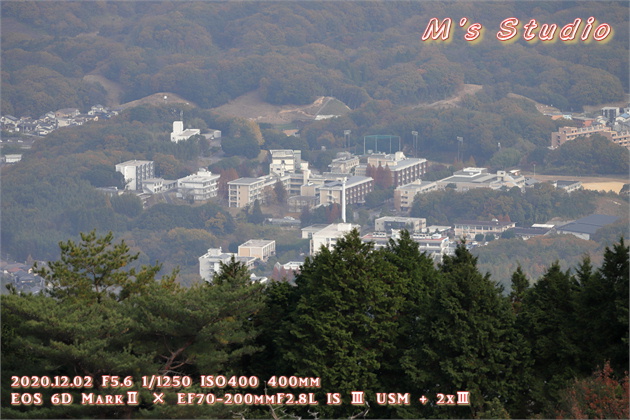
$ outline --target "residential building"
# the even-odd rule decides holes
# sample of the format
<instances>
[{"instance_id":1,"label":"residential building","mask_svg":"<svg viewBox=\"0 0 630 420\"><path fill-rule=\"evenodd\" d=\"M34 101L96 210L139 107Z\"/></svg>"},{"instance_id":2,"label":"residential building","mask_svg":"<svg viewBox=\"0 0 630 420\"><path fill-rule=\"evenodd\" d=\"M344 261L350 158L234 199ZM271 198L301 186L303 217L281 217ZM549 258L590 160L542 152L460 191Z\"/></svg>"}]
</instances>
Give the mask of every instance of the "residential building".
<instances>
[{"instance_id":1,"label":"residential building","mask_svg":"<svg viewBox=\"0 0 630 420\"><path fill-rule=\"evenodd\" d=\"M336 181L328 182L319 188L320 200L320 205L327 205L335 203L341 203L342 191L344 189L345 205L365 202L365 196L369 193L373 191L374 185L374 181L371 177L357 176L352 176L347 179L344 187L344 181Z\"/></svg>"},{"instance_id":2,"label":"residential building","mask_svg":"<svg viewBox=\"0 0 630 420\"><path fill-rule=\"evenodd\" d=\"M379 166L386 167L391 171L393 186L396 187L408 184L418 179L426 173L428 164L426 159L418 158L406 158L402 151L392 154L376 153L367 157L367 165L375 168ZM357 170L356 174L361 176L360 172L367 171L367 166Z\"/></svg>"},{"instance_id":3,"label":"residential building","mask_svg":"<svg viewBox=\"0 0 630 420\"><path fill-rule=\"evenodd\" d=\"M318 253L322 246L324 246L330 249L337 243L338 239L346 235L354 229L360 229L360 225L355 225L348 223L339 223L337 224L323 225L324 227L320 228L322 225L316 225L303 229L302 237L304 238L305 232L310 238L310 255L315 255Z\"/></svg>"},{"instance_id":4,"label":"residential building","mask_svg":"<svg viewBox=\"0 0 630 420\"><path fill-rule=\"evenodd\" d=\"M574 140L579 137L588 136L594 134L598 134L619 145L630 148L630 131L626 131L618 132L614 131L609 127L600 124L588 127L579 128L573 127L563 127L559 129L559 131L551 134L551 148L554 149L560 146L566 142Z\"/></svg>"},{"instance_id":5,"label":"residential building","mask_svg":"<svg viewBox=\"0 0 630 420\"><path fill-rule=\"evenodd\" d=\"M280 150L270 150L271 157L270 170L270 174L276 174L279 176L283 176L287 173L294 173L300 168L301 162L301 150L295 150L284 149Z\"/></svg>"},{"instance_id":6,"label":"residential building","mask_svg":"<svg viewBox=\"0 0 630 420\"><path fill-rule=\"evenodd\" d=\"M116 171L122 173L126 184L125 189L129 190L138 191L142 189L142 181L155 177L154 168L154 161L131 160L115 165Z\"/></svg>"},{"instance_id":7,"label":"residential building","mask_svg":"<svg viewBox=\"0 0 630 420\"><path fill-rule=\"evenodd\" d=\"M457 238L472 239L478 234L483 234L484 236L491 234L495 236L499 235L508 229L515 227L515 222L501 222L495 219L491 221L463 220L455 222L454 226L455 236Z\"/></svg>"},{"instance_id":8,"label":"residential building","mask_svg":"<svg viewBox=\"0 0 630 420\"><path fill-rule=\"evenodd\" d=\"M195 135L200 135L200 129L185 129L184 131L183 121L173 121L173 130L170 136L171 141L177 143L181 141L187 140L191 137Z\"/></svg>"},{"instance_id":9,"label":"residential building","mask_svg":"<svg viewBox=\"0 0 630 420\"><path fill-rule=\"evenodd\" d=\"M266 240L260 239L258 240L249 240L238 247L238 256L243 257L253 257L259 259L263 261L267 261L269 257L275 255L276 249L276 245L275 240Z\"/></svg>"},{"instance_id":10,"label":"residential building","mask_svg":"<svg viewBox=\"0 0 630 420\"><path fill-rule=\"evenodd\" d=\"M289 175L278 177L274 175L269 175L256 178L241 178L228 182L229 194L229 207L236 207L241 208L253 204L257 199L261 204L267 202L267 197L277 182L282 182L284 186L288 189L290 179Z\"/></svg>"},{"instance_id":11,"label":"residential building","mask_svg":"<svg viewBox=\"0 0 630 420\"><path fill-rule=\"evenodd\" d=\"M402 217L397 217L385 216L375 220L375 231L380 232L390 232L393 230L407 229L410 233L419 232L426 227L426 219L422 218Z\"/></svg>"},{"instance_id":12,"label":"residential building","mask_svg":"<svg viewBox=\"0 0 630 420\"><path fill-rule=\"evenodd\" d=\"M406 211L411 208L416 195L438 190L438 185L436 182L422 181L420 178L410 183L397 187L394 192L394 206L399 211Z\"/></svg>"},{"instance_id":13,"label":"residential building","mask_svg":"<svg viewBox=\"0 0 630 420\"><path fill-rule=\"evenodd\" d=\"M199 257L199 273L201 278L207 282L211 282L215 274L219 274L221 263L228 264L233 257L237 261L242 262L247 268L251 268L255 259L254 257L239 257L233 253L224 253L221 247L217 248L210 248L207 253Z\"/></svg>"},{"instance_id":14,"label":"residential building","mask_svg":"<svg viewBox=\"0 0 630 420\"><path fill-rule=\"evenodd\" d=\"M177 182L178 195L185 199L191 199L194 201L204 201L217 196L218 194L218 180L221 176L213 173L201 167L198 172L180 179Z\"/></svg>"},{"instance_id":15,"label":"residential building","mask_svg":"<svg viewBox=\"0 0 630 420\"><path fill-rule=\"evenodd\" d=\"M601 228L615 222L620 218L613 216L595 214L574 221L555 228L558 234L571 234L583 239L588 240Z\"/></svg>"}]
</instances>

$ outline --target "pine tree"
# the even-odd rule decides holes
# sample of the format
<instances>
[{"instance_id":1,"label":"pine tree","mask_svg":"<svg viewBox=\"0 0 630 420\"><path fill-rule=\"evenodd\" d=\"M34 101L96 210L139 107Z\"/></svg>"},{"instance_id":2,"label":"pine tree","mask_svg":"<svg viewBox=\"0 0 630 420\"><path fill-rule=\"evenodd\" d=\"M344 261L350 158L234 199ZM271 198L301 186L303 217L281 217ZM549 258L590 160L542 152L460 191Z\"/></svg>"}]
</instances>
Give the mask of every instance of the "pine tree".
<instances>
[{"instance_id":1,"label":"pine tree","mask_svg":"<svg viewBox=\"0 0 630 420\"><path fill-rule=\"evenodd\" d=\"M529 287L529 281L524 273L523 273L521 265L519 264L516 270L513 274L511 278L511 282L512 290L508 296L510 299L514 313L517 315L520 313L523 299Z\"/></svg>"},{"instance_id":2,"label":"pine tree","mask_svg":"<svg viewBox=\"0 0 630 420\"><path fill-rule=\"evenodd\" d=\"M430 417L461 416L472 418L488 410L498 411L497 400L505 410L516 405L524 386L522 379L528 363L527 347L515 328L515 317L506 298L502 296L500 288L489 279L489 275L482 275L476 268L477 260L461 243L457 248L454 256L445 256L440 268L441 276L434 286L434 292L426 308L421 330L417 334L416 352L415 356L416 366L409 366L409 372L419 390L426 395L434 394L437 383L442 393L470 392L471 406L449 407L448 413L441 407L425 406L425 415Z\"/></svg>"},{"instance_id":3,"label":"pine tree","mask_svg":"<svg viewBox=\"0 0 630 420\"><path fill-rule=\"evenodd\" d=\"M558 401L560 389L566 386L567 381L580 374L583 363L578 322L576 313L578 284L568 271L563 271L556 261L526 294L517 323L521 332L532 348L534 379L531 384L534 413L553 413L553 404Z\"/></svg>"},{"instance_id":4,"label":"pine tree","mask_svg":"<svg viewBox=\"0 0 630 420\"><path fill-rule=\"evenodd\" d=\"M320 377L323 390L329 389L341 393L344 402L343 406L321 405L316 409L321 416L331 417L350 416L361 409L349 405L350 391L364 391L369 395L382 390L378 373L383 364L382 355L391 351L397 331L396 316L402 305L402 299L398 285L399 279L396 268L384 260L380 252L373 252L372 245L362 243L357 230L339 240L332 251L323 247L315 257L306 260L296 280L299 297L295 310L284 324L293 340L282 343L286 362L293 366L297 375ZM318 392L318 398L325 401L325 395Z\"/></svg>"},{"instance_id":5,"label":"pine tree","mask_svg":"<svg viewBox=\"0 0 630 420\"><path fill-rule=\"evenodd\" d=\"M261 224L264 222L265 218L263 212L262 214L261 206L259 200L255 200L253 206L252 213L248 216L248 220L250 223L257 224Z\"/></svg>"},{"instance_id":6,"label":"pine tree","mask_svg":"<svg viewBox=\"0 0 630 420\"><path fill-rule=\"evenodd\" d=\"M614 370L621 373L628 371L628 336L629 326L628 322L629 294L629 249L622 238L619 243L605 249L603 266L594 273L589 259L585 258L577 271L580 287L578 315L583 339L584 352L587 357L586 372L590 371L608 360Z\"/></svg>"}]
</instances>

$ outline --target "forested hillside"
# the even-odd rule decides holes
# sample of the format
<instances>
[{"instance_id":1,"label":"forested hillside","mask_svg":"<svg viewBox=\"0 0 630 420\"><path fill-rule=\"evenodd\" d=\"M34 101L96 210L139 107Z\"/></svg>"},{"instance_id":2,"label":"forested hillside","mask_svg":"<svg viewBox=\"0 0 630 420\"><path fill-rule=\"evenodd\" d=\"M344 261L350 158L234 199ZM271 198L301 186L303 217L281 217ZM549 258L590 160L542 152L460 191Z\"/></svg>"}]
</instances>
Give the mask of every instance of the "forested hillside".
<instances>
[{"instance_id":1,"label":"forested hillside","mask_svg":"<svg viewBox=\"0 0 630 420\"><path fill-rule=\"evenodd\" d=\"M572 4L548 2L508 2L491 4L482 2L183 2L2 2L3 114L38 116L47 110L73 106L83 108L105 98L100 86L82 81L86 74L99 74L122 86L125 102L161 91L172 91L205 108L216 106L251 90L260 89L265 100L272 103L308 103L316 96L333 95L354 109L371 100L386 100L398 106L442 99L456 91L464 82L490 86L498 93L511 91L563 109L579 109L582 105L622 99L623 91L628 91L627 28L627 5L622 2L581 2ZM610 42L518 43L503 45L494 37L501 21L509 17L563 25L592 16L612 26L614 33ZM456 31L451 43L423 43L420 39L431 17L458 19L464 17L485 27L483 40L472 46Z\"/></svg>"},{"instance_id":2,"label":"forested hillside","mask_svg":"<svg viewBox=\"0 0 630 420\"><path fill-rule=\"evenodd\" d=\"M174 283L174 274L157 280L158 264L131 270L129 264L137 258L124 242L116 242L111 235L81 234L81 242L61 242L61 259L37 271L53 285L51 295L2 295L2 418L231 418L278 418L282 416L345 418L358 415L371 418L628 418L628 342L629 250L622 240L605 250L602 265L595 266L586 257L573 275L558 263L548 267L534 286L518 267L512 275L512 292L506 297L492 279L478 270L477 261L462 245L436 269L431 258L421 253L406 231L382 251L362 242L355 230L329 250L323 247L317 256L307 259L294 285L282 281L266 287L250 282L247 268L233 261L224 265L212 283L183 288ZM50 404L59 387L22 388L33 375L76 379L95 378L92 387L62 390L75 403L68 405ZM313 393L298 404L220 404L211 398L243 394L274 396L280 393ZM138 405L80 405L81 393L126 395L138 391ZM271 379L282 375L319 379L319 386L275 386ZM246 383L201 387L202 375L244 377ZM40 393L44 402L38 405L10 405L11 395L26 392ZM409 393L408 404L397 405L377 402L382 393ZM439 394L452 395L469 391L468 404L439 405ZM166 375L174 381L172 387L149 387L150 375ZM122 388L105 386L102 374L125 382ZM364 391L365 404L351 405L353 391ZM192 392L193 402L181 404Z\"/></svg>"}]
</instances>

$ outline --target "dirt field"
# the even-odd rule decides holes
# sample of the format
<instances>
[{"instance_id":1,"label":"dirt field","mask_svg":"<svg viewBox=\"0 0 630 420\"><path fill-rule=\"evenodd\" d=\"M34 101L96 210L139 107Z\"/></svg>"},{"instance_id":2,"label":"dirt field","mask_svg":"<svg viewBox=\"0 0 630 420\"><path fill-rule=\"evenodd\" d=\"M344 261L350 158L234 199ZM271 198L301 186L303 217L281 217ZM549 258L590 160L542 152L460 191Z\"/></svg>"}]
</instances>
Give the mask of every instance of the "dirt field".
<instances>
[{"instance_id":1,"label":"dirt field","mask_svg":"<svg viewBox=\"0 0 630 420\"><path fill-rule=\"evenodd\" d=\"M608 182L617 183L630 183L630 178L621 176L610 176L606 177L588 176L555 175L546 175L536 174L535 178L541 181L568 180L576 180L580 181L584 184L591 183L610 183ZM533 173L529 172L524 172L522 173L528 176L533 176Z\"/></svg>"},{"instance_id":2,"label":"dirt field","mask_svg":"<svg viewBox=\"0 0 630 420\"><path fill-rule=\"evenodd\" d=\"M224 105L212 109L220 115L245 118L253 120L259 123L280 124L286 124L297 120L308 121L314 120L317 115L333 97L318 97L312 104L300 106L296 105L285 105L281 106L270 104L262 100L258 91L253 91L238 97Z\"/></svg>"},{"instance_id":3,"label":"dirt field","mask_svg":"<svg viewBox=\"0 0 630 420\"><path fill-rule=\"evenodd\" d=\"M449 98L442 100L430 103L423 103L416 105L412 107L413 109L424 108L440 109L456 107L459 101L466 95L472 95L481 90L483 86L482 85L468 84L464 84L462 88L453 96Z\"/></svg>"}]
</instances>

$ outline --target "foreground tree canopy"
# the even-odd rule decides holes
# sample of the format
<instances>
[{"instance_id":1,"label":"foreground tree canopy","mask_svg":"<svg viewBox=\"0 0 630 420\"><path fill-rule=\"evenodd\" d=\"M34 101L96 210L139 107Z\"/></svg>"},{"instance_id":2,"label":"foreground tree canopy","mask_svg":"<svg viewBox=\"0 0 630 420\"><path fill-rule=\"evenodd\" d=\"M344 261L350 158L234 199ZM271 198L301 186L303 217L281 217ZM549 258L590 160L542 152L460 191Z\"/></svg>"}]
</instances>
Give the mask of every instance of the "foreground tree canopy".
<instances>
[{"instance_id":1,"label":"foreground tree canopy","mask_svg":"<svg viewBox=\"0 0 630 420\"><path fill-rule=\"evenodd\" d=\"M516 418L587 415L628 418L628 248L623 239L605 251L603 266L596 268L586 258L573 274L555 264L532 286L519 267L513 276L512 291L507 297L488 274L479 273L476 258L462 245L437 268L404 230L400 239L379 250L362 242L355 230L330 249L322 248L316 256L307 259L294 284L279 282L266 287L250 281L247 268L232 259L211 282L184 288L176 283L176 272L156 280L160 265L131 268L136 257L123 242L114 243L112 235L81 234L82 242L61 242L61 259L37 270L50 285L48 295L2 295L2 416L6 418L157 418L230 417L236 414L244 418L292 416L403 418ZM178 393L275 395L279 392L310 393L318 405L177 405ZM93 388L19 388L14 377L34 376L94 378ZM100 396L138 391L138 405L81 405L81 392ZM202 375L248 376L260 379L256 386L200 387ZM270 378L284 375L320 379L319 387L274 387ZM142 378L153 376L190 379L190 384L149 390ZM439 394L456 395L458 391L469 391L469 405L439 405ZM13 393L41 393L42 405L12 405ZM395 405L379 404L386 393L409 394L409 404ZM103 375L115 375L130 382L126 388L110 388L103 383ZM50 399L61 391L74 398L73 405L53 405ZM364 404L351 405L353 391L363 391Z\"/></svg>"}]
</instances>

